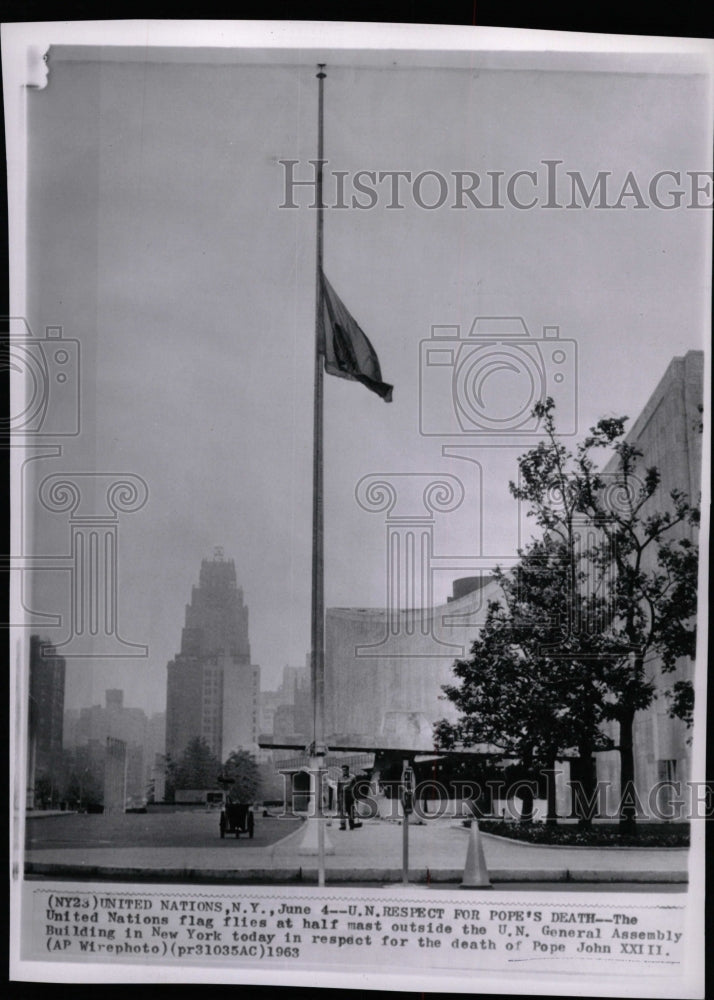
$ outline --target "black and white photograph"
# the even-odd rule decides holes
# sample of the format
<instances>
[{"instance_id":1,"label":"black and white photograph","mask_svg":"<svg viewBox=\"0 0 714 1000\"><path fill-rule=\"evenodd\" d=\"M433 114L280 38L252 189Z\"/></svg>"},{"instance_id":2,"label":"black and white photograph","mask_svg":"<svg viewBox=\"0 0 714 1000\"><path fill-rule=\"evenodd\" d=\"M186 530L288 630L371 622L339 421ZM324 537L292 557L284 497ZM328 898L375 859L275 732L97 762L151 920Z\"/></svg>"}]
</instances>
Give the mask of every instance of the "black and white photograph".
<instances>
[{"instance_id":1,"label":"black and white photograph","mask_svg":"<svg viewBox=\"0 0 714 1000\"><path fill-rule=\"evenodd\" d=\"M9 429L13 514L10 556L11 976L15 981L268 984L446 992L697 998L704 995L704 830L713 808L704 768L709 514L713 42L491 28L313 22L105 22L3 24L2 51L8 175L11 299L4 340L12 393Z\"/></svg>"}]
</instances>

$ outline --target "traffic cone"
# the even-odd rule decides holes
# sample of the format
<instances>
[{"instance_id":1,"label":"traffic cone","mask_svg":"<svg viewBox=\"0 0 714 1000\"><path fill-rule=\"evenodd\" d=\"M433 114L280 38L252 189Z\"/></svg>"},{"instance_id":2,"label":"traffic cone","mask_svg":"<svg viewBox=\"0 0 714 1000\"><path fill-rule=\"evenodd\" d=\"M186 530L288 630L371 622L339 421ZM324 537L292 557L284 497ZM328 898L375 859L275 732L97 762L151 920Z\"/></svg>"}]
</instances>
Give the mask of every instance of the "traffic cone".
<instances>
[{"instance_id":1,"label":"traffic cone","mask_svg":"<svg viewBox=\"0 0 714 1000\"><path fill-rule=\"evenodd\" d=\"M486 863L477 820L473 819L471 823L469 838L469 842L461 888L481 888L485 889L492 888Z\"/></svg>"}]
</instances>

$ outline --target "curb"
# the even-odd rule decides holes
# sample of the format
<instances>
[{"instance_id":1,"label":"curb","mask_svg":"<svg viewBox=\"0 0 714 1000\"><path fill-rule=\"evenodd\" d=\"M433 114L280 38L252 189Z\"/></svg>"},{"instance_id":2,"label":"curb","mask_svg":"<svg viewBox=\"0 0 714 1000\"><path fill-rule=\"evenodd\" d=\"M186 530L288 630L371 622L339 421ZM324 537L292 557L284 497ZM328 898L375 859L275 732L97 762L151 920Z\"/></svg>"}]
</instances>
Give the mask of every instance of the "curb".
<instances>
[{"instance_id":1,"label":"curb","mask_svg":"<svg viewBox=\"0 0 714 1000\"><path fill-rule=\"evenodd\" d=\"M32 811L30 810L25 812L25 820L35 820L63 816L80 815L76 810L44 810Z\"/></svg>"},{"instance_id":2,"label":"curb","mask_svg":"<svg viewBox=\"0 0 714 1000\"><path fill-rule=\"evenodd\" d=\"M28 862L25 866L25 875L106 880L196 882L240 884L247 883L315 882L317 878L317 867L297 866L285 868L215 869L118 867L54 863ZM493 883L525 882L554 883L650 883L657 884L688 883L687 871L618 870L578 870L562 869L538 870L530 869L492 869L489 874ZM402 868L385 868L343 869L331 867L328 863L325 875L341 882L402 882ZM420 869L409 870L409 883L416 884L462 882L463 869Z\"/></svg>"}]
</instances>

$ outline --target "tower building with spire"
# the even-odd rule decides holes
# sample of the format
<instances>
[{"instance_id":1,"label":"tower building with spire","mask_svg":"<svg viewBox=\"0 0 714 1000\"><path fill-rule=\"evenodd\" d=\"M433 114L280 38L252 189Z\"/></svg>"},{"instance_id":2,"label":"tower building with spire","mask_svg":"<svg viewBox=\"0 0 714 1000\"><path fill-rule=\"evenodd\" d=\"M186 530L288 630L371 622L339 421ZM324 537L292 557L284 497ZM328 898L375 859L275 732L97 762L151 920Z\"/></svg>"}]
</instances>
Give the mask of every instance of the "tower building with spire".
<instances>
[{"instance_id":1,"label":"tower building with spire","mask_svg":"<svg viewBox=\"0 0 714 1000\"><path fill-rule=\"evenodd\" d=\"M248 609L243 600L243 590L237 584L234 560L225 558L221 547L216 547L212 559L202 559L198 586L192 587L191 602L186 606L180 651L167 665L166 754L176 761L193 738L203 737L215 755L222 761L235 749L253 749L257 741L259 725L260 668L252 664L248 631Z\"/></svg>"}]
</instances>

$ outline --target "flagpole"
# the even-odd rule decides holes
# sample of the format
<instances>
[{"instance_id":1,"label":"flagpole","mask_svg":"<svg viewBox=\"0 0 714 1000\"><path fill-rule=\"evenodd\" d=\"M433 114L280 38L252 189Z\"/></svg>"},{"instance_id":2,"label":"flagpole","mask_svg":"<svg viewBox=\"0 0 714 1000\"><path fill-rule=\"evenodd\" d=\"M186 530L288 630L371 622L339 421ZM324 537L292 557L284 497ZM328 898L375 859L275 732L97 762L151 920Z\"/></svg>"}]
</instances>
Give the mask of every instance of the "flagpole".
<instances>
[{"instance_id":1,"label":"flagpole","mask_svg":"<svg viewBox=\"0 0 714 1000\"><path fill-rule=\"evenodd\" d=\"M318 146L316 188L317 220L316 231L316 290L313 449L312 590L311 615L311 682L313 717L313 739L309 749L310 765L310 797L308 817L299 849L300 853L318 855L318 886L325 886L325 853L334 853L334 846L326 840L322 803L324 761L327 750L325 742L324 641L324 532L323 483L323 376L324 358L322 321L323 301L322 269L323 265L323 186L324 128L323 123L325 64L318 64Z\"/></svg>"},{"instance_id":2,"label":"flagpole","mask_svg":"<svg viewBox=\"0 0 714 1000\"><path fill-rule=\"evenodd\" d=\"M317 214L316 251L315 371L314 376L313 477L312 596L311 645L311 672L313 703L313 752L315 756L325 756L324 705L324 519L323 496L323 355L321 348L323 297L322 281L324 216L323 209L324 106L324 64L319 64L318 81L318 143L316 193Z\"/></svg>"},{"instance_id":3,"label":"flagpole","mask_svg":"<svg viewBox=\"0 0 714 1000\"><path fill-rule=\"evenodd\" d=\"M322 813L322 783L324 758L326 753L324 725L324 517L323 494L323 368L321 347L322 299L323 229L324 225L323 210L324 96L324 64L320 64L318 74L318 154L316 199L317 205L315 355L313 495L312 633L313 715L313 757L311 782L314 786L313 807L316 817L318 841L318 886L325 886L325 831Z\"/></svg>"}]
</instances>

